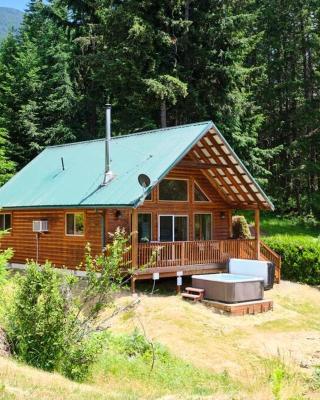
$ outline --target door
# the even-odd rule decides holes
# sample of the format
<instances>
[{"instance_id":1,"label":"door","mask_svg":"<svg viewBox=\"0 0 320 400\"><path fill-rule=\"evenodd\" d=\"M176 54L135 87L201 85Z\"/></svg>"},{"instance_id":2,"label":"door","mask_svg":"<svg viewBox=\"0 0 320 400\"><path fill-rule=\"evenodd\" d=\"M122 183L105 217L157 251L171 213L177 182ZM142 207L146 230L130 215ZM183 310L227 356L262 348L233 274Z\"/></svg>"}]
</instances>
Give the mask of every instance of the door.
<instances>
[{"instance_id":1,"label":"door","mask_svg":"<svg viewBox=\"0 0 320 400\"><path fill-rule=\"evenodd\" d=\"M174 242L166 244L162 250L162 254L163 260L166 265L181 265L182 260L181 243L174 243L188 240L188 217L179 215L160 215L159 217L158 240L162 242Z\"/></svg>"},{"instance_id":2,"label":"door","mask_svg":"<svg viewBox=\"0 0 320 400\"><path fill-rule=\"evenodd\" d=\"M188 239L188 217L179 215L159 215L159 221L158 240L164 242L187 241Z\"/></svg>"}]
</instances>

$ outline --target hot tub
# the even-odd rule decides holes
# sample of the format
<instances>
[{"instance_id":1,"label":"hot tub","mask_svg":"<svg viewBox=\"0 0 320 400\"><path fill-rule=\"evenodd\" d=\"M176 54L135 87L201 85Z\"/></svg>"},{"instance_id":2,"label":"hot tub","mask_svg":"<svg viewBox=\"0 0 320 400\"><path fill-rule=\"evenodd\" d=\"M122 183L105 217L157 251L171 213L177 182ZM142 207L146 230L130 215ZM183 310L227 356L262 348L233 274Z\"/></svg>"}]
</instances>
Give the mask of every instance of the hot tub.
<instances>
[{"instance_id":1,"label":"hot tub","mask_svg":"<svg viewBox=\"0 0 320 400\"><path fill-rule=\"evenodd\" d=\"M264 279L259 277L253 277L244 275L221 273L223 274L192 275L192 287L204 289L204 297L207 299L228 303L244 302L263 299L264 291Z\"/></svg>"}]
</instances>

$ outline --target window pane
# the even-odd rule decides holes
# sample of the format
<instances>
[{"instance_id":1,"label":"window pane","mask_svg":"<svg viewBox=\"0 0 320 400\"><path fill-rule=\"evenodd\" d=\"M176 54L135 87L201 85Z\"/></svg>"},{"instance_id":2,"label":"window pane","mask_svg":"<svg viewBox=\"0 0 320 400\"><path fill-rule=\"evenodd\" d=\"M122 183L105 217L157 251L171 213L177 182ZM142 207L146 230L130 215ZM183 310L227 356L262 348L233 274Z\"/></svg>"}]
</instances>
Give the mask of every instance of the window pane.
<instances>
[{"instance_id":1,"label":"window pane","mask_svg":"<svg viewBox=\"0 0 320 400\"><path fill-rule=\"evenodd\" d=\"M189 200L188 199L188 188L187 181L185 180L176 180L164 179L159 185L159 199L162 200L185 201Z\"/></svg>"},{"instance_id":2,"label":"window pane","mask_svg":"<svg viewBox=\"0 0 320 400\"><path fill-rule=\"evenodd\" d=\"M139 242L149 242L151 239L151 214L139 214L138 217L138 238Z\"/></svg>"},{"instance_id":3,"label":"window pane","mask_svg":"<svg viewBox=\"0 0 320 400\"><path fill-rule=\"evenodd\" d=\"M4 214L0 214L0 230L4 230L5 229L4 226L5 226L4 219Z\"/></svg>"},{"instance_id":4,"label":"window pane","mask_svg":"<svg viewBox=\"0 0 320 400\"><path fill-rule=\"evenodd\" d=\"M201 201L201 202L205 201L209 201L207 197L195 183L194 188L194 193L195 201Z\"/></svg>"},{"instance_id":5,"label":"window pane","mask_svg":"<svg viewBox=\"0 0 320 400\"><path fill-rule=\"evenodd\" d=\"M175 230L174 234L175 234L174 240L177 241L186 241L187 239L187 235L188 229L187 224L188 226L188 220L186 216L176 216L175 219Z\"/></svg>"},{"instance_id":6,"label":"window pane","mask_svg":"<svg viewBox=\"0 0 320 400\"><path fill-rule=\"evenodd\" d=\"M82 213L79 213L75 214L75 234L78 235L83 235L84 233L84 214Z\"/></svg>"},{"instance_id":7,"label":"window pane","mask_svg":"<svg viewBox=\"0 0 320 400\"><path fill-rule=\"evenodd\" d=\"M212 225L211 218L211 214L195 214L195 240L211 240Z\"/></svg>"},{"instance_id":8,"label":"window pane","mask_svg":"<svg viewBox=\"0 0 320 400\"><path fill-rule=\"evenodd\" d=\"M73 235L74 233L74 214L67 214L67 234Z\"/></svg>"},{"instance_id":9,"label":"window pane","mask_svg":"<svg viewBox=\"0 0 320 400\"><path fill-rule=\"evenodd\" d=\"M151 192L146 196L145 200L150 201L152 200L152 197Z\"/></svg>"},{"instance_id":10,"label":"window pane","mask_svg":"<svg viewBox=\"0 0 320 400\"><path fill-rule=\"evenodd\" d=\"M173 217L171 216L160 216L160 241L173 241L173 231L172 233L173 225Z\"/></svg>"},{"instance_id":11,"label":"window pane","mask_svg":"<svg viewBox=\"0 0 320 400\"><path fill-rule=\"evenodd\" d=\"M5 214L4 217L4 229L6 230L11 229L11 214Z\"/></svg>"}]
</instances>

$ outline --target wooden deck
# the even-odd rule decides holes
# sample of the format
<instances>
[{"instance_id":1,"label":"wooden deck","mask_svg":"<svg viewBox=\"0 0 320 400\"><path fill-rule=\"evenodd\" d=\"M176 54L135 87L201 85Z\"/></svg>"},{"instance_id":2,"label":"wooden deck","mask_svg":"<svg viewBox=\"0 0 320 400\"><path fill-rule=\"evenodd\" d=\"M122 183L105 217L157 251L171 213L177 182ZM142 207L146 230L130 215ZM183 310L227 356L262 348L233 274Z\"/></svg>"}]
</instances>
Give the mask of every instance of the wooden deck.
<instances>
[{"instance_id":1,"label":"wooden deck","mask_svg":"<svg viewBox=\"0 0 320 400\"><path fill-rule=\"evenodd\" d=\"M226 272L226 263L229 258L258 259L257 254L259 254L259 259L271 261L275 263L275 282L279 284L280 278L281 258L267 246L262 242L259 243L259 253L257 248L257 241L254 239L243 239L233 240L228 240L189 241L181 242L161 242L139 243L137 256L139 268L137 268L132 278L132 290L135 291L135 282L138 280L152 279L154 273L159 273L159 278L176 277L180 271L183 276L187 276L199 274ZM129 259L131 254L126 254Z\"/></svg>"},{"instance_id":2,"label":"wooden deck","mask_svg":"<svg viewBox=\"0 0 320 400\"><path fill-rule=\"evenodd\" d=\"M176 276L178 272L182 272L183 275L186 276L205 273L215 273L226 272L226 264L221 264L214 263L210 264L185 265L176 266L156 267L143 269L136 271L135 275L136 279L142 280L143 279L150 279L153 277L153 273L159 273L159 278L171 277Z\"/></svg>"}]
</instances>

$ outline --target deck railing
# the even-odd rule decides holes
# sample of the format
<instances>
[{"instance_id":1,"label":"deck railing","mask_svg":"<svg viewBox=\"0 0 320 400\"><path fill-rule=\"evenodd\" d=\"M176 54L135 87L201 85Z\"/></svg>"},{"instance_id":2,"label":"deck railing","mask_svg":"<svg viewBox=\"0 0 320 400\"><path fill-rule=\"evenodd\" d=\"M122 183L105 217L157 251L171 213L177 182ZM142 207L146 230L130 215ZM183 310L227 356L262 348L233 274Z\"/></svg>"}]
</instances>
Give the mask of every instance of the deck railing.
<instances>
[{"instance_id":1,"label":"deck railing","mask_svg":"<svg viewBox=\"0 0 320 400\"><path fill-rule=\"evenodd\" d=\"M268 246L262 241L260 241L260 248L261 254L263 258L274 263L275 265L275 280L278 284L280 282L281 266L281 257Z\"/></svg>"},{"instance_id":2,"label":"deck railing","mask_svg":"<svg viewBox=\"0 0 320 400\"><path fill-rule=\"evenodd\" d=\"M241 239L239 240L219 240L197 241L169 242L159 242L139 243L138 248L138 262L139 266L145 265L145 266L157 268L175 266L216 263L225 263L231 257L235 258L252 259L256 258L256 241L252 239ZM154 261L150 266L150 260Z\"/></svg>"}]
</instances>

